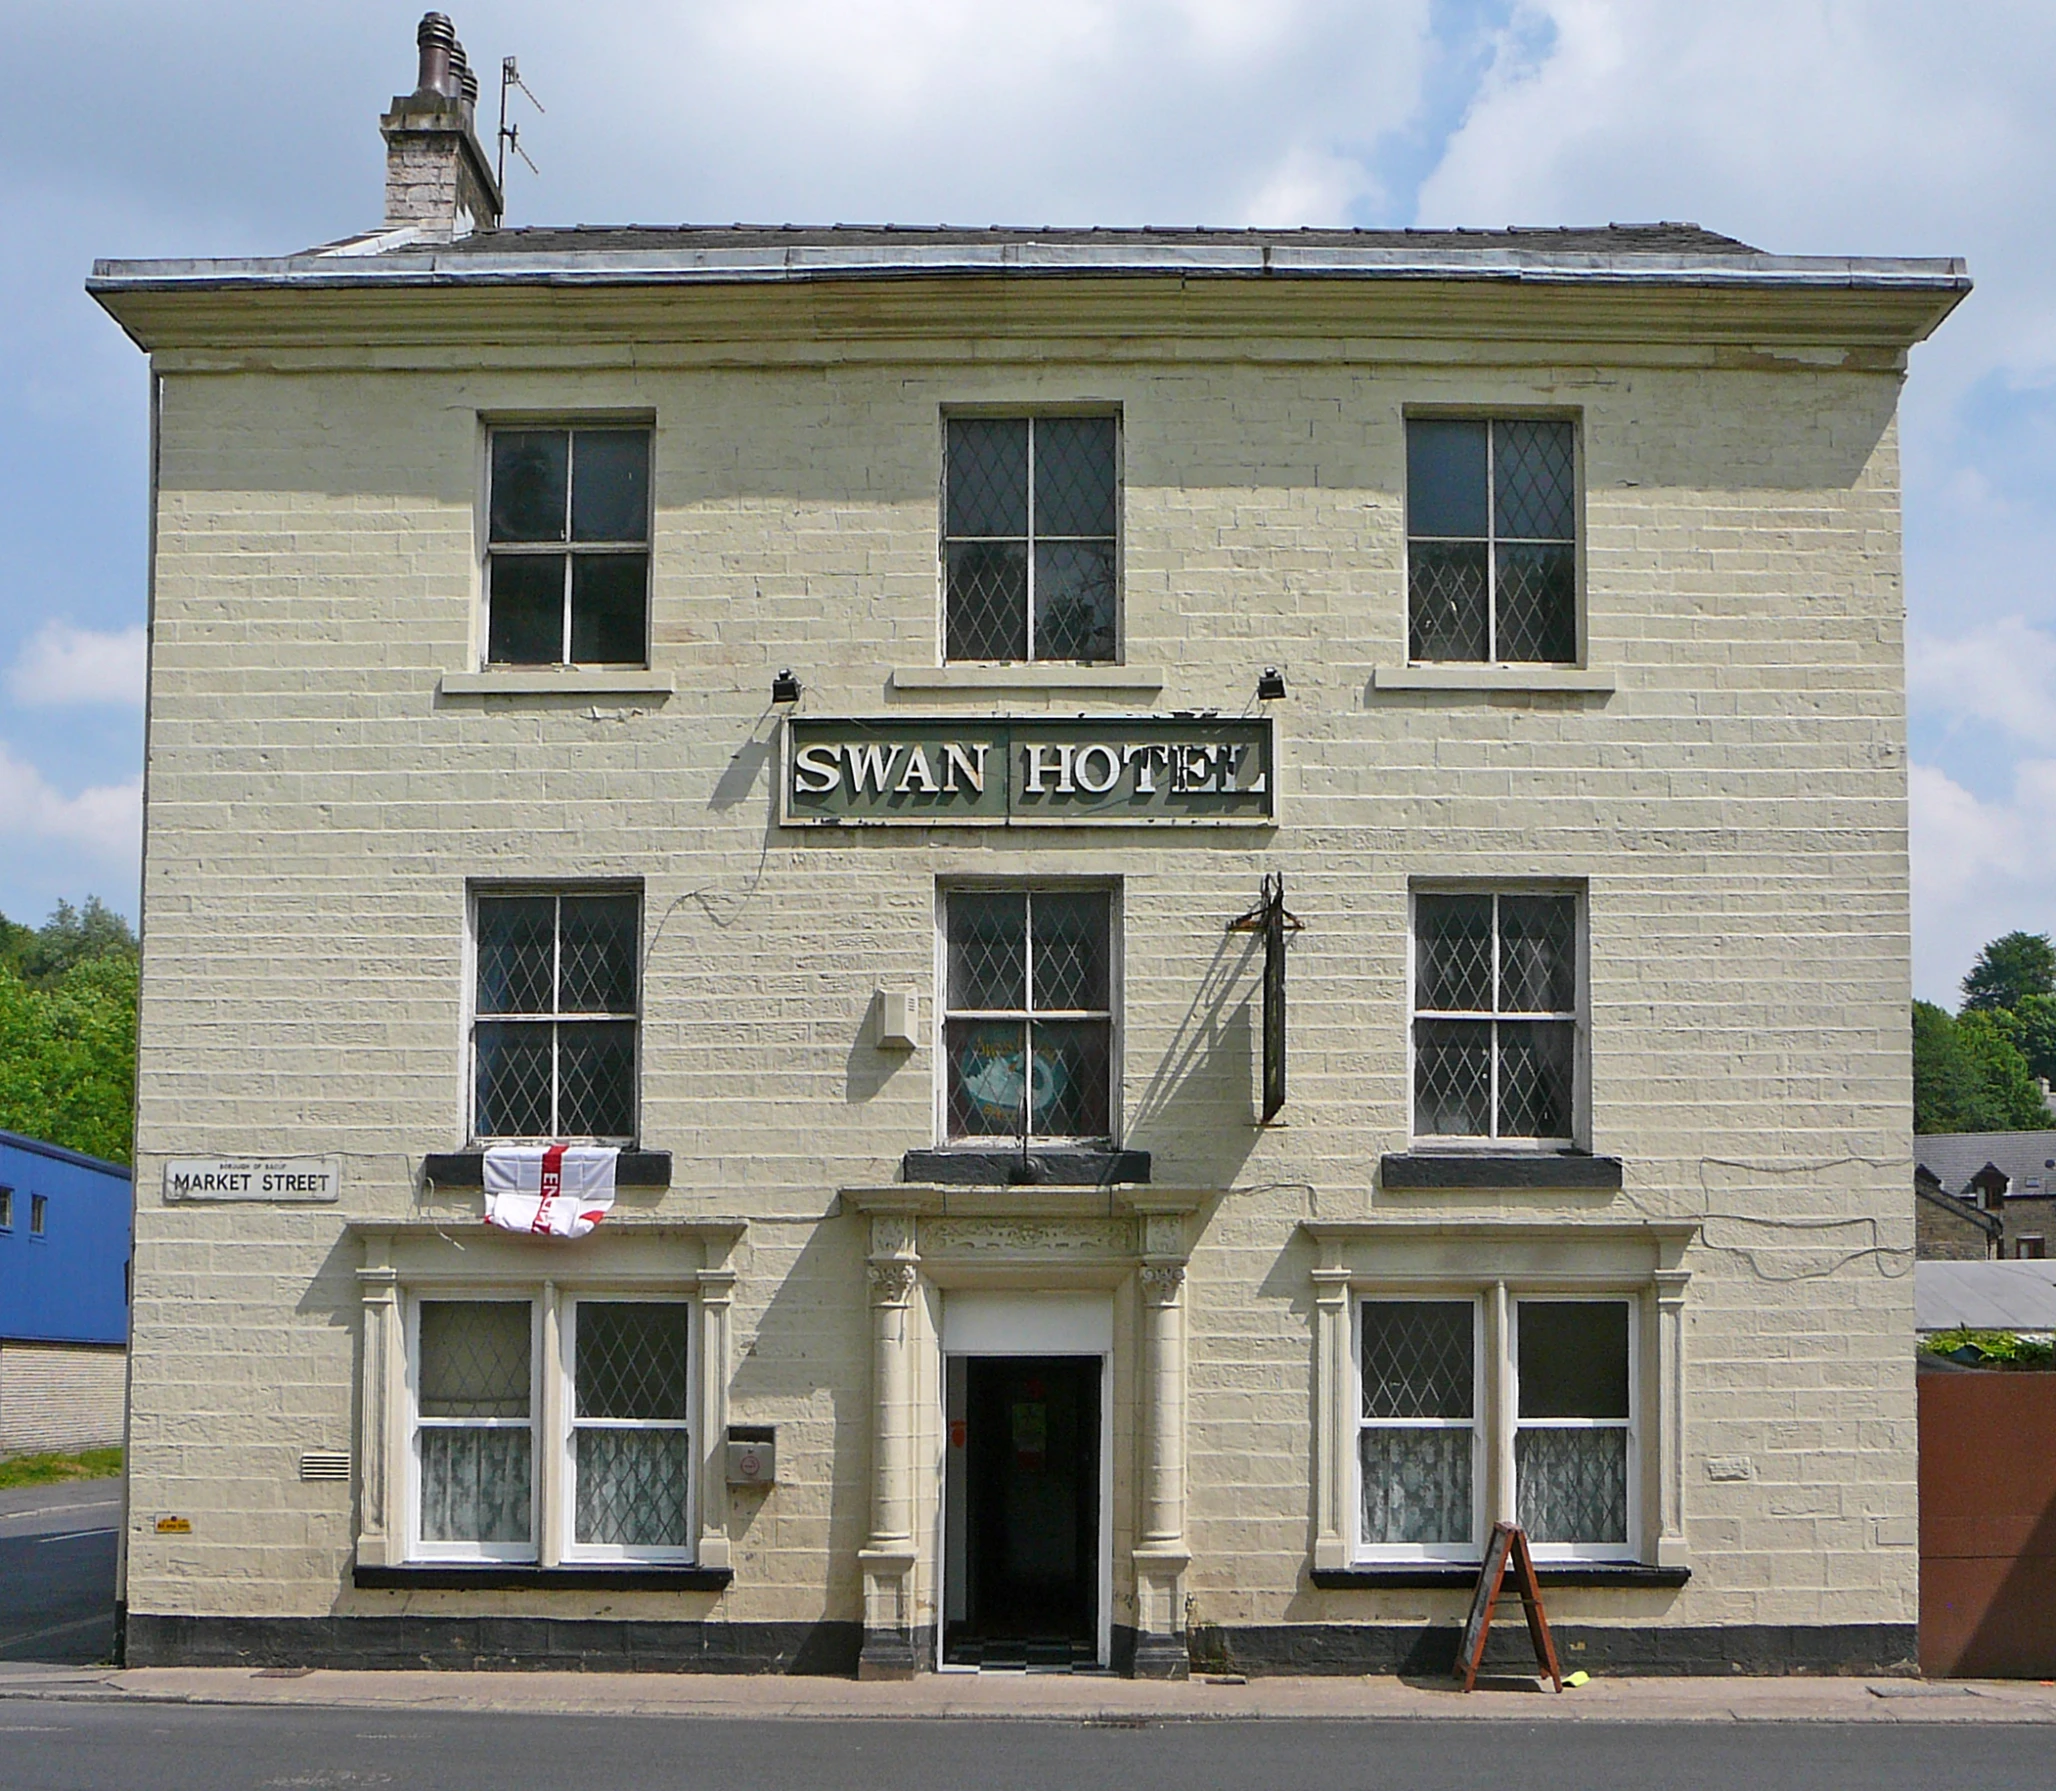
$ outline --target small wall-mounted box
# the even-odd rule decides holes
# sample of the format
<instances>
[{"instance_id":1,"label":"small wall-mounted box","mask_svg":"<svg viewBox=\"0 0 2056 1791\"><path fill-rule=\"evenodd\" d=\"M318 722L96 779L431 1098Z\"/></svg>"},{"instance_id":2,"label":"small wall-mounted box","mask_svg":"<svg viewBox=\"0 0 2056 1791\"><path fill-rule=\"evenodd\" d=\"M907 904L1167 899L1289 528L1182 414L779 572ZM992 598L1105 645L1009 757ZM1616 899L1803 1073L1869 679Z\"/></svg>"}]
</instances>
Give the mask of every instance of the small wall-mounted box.
<instances>
[{"instance_id":1,"label":"small wall-mounted box","mask_svg":"<svg viewBox=\"0 0 2056 1791\"><path fill-rule=\"evenodd\" d=\"M726 1447L726 1480L730 1486L768 1486L776 1481L775 1428L770 1426L733 1425L728 1428Z\"/></svg>"},{"instance_id":2,"label":"small wall-mounted box","mask_svg":"<svg viewBox=\"0 0 2056 1791\"><path fill-rule=\"evenodd\" d=\"M918 996L914 991L886 990L879 993L877 1004L877 1044L880 1049L913 1050L917 1045L918 1012Z\"/></svg>"}]
</instances>

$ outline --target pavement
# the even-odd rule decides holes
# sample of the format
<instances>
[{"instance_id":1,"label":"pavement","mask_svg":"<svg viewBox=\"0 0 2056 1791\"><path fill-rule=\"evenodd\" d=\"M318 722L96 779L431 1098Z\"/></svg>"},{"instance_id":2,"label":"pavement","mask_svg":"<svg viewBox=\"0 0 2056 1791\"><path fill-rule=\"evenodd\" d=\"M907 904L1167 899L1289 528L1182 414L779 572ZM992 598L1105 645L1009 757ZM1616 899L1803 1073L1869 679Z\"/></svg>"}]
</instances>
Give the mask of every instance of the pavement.
<instances>
[{"instance_id":1,"label":"pavement","mask_svg":"<svg viewBox=\"0 0 2056 1791\"><path fill-rule=\"evenodd\" d=\"M0 1699L497 1714L688 1717L706 1720L817 1721L952 1719L1050 1721L1117 1727L1193 1721L1308 1720L1657 1723L2056 1724L2056 1683L1853 1678L1595 1679L1559 1695L1531 1679L1496 1679L1465 1695L1451 1683L1374 1677L1195 1678L1183 1683L1143 1682L1091 1675L1001 1673L927 1674L902 1683L863 1683L839 1678L538 1672L351 1671L319 1669L178 1668L100 1669L0 1662Z\"/></svg>"}]
</instances>

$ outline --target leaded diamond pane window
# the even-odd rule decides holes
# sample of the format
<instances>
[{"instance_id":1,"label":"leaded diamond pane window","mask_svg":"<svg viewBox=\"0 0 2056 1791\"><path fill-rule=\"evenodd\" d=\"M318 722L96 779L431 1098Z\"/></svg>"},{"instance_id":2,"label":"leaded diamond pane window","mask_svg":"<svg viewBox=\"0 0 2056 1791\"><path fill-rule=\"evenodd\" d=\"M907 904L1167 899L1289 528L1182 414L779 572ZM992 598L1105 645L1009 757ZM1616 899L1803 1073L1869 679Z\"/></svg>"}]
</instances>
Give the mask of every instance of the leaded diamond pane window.
<instances>
[{"instance_id":1,"label":"leaded diamond pane window","mask_svg":"<svg viewBox=\"0 0 2056 1791\"><path fill-rule=\"evenodd\" d=\"M498 428L491 433L485 583L487 599L486 661L492 665L647 664L650 519L650 433L646 428Z\"/></svg>"},{"instance_id":2,"label":"leaded diamond pane window","mask_svg":"<svg viewBox=\"0 0 2056 1791\"><path fill-rule=\"evenodd\" d=\"M1477 1528L1478 1309L1475 1301L1369 1300L1360 1307L1361 1416L1358 1445L1362 1543L1373 1551L1402 1551L1457 1559L1474 1551Z\"/></svg>"},{"instance_id":3,"label":"leaded diamond pane window","mask_svg":"<svg viewBox=\"0 0 2056 1791\"><path fill-rule=\"evenodd\" d=\"M631 1141L635 1133L640 898L631 891L578 891L559 893L479 894L476 903L477 960L472 1048L473 1136L479 1139Z\"/></svg>"},{"instance_id":4,"label":"leaded diamond pane window","mask_svg":"<svg viewBox=\"0 0 2056 1791\"><path fill-rule=\"evenodd\" d=\"M952 661L1111 661L1117 637L1118 429L1114 416L953 417L946 422L943 551L946 658Z\"/></svg>"},{"instance_id":5,"label":"leaded diamond pane window","mask_svg":"<svg viewBox=\"0 0 2056 1791\"><path fill-rule=\"evenodd\" d=\"M1416 661L1571 663L1577 659L1576 464L1574 424L1560 420L1412 418L1407 422L1407 508L1410 657Z\"/></svg>"},{"instance_id":6,"label":"leaded diamond pane window","mask_svg":"<svg viewBox=\"0 0 2056 1791\"><path fill-rule=\"evenodd\" d=\"M416 1317L416 1462L419 1493L419 1541L431 1551L484 1559L520 1559L533 1555L534 1365L532 1306L528 1301L422 1300Z\"/></svg>"},{"instance_id":7,"label":"leaded diamond pane window","mask_svg":"<svg viewBox=\"0 0 2056 1791\"><path fill-rule=\"evenodd\" d=\"M1632 1430L1631 1305L1625 1300L1522 1300L1517 1303L1518 1418L1515 1442L1516 1502L1520 1522L1537 1545L1624 1549L1630 1541Z\"/></svg>"},{"instance_id":8,"label":"leaded diamond pane window","mask_svg":"<svg viewBox=\"0 0 2056 1791\"><path fill-rule=\"evenodd\" d=\"M1578 899L1570 894L1499 892L1423 893L1414 899L1413 1081L1415 1137L1437 1139L1519 1140L1568 1145L1575 1137L1581 1040Z\"/></svg>"},{"instance_id":9,"label":"leaded diamond pane window","mask_svg":"<svg viewBox=\"0 0 2056 1791\"><path fill-rule=\"evenodd\" d=\"M944 1042L946 1061L944 1135L952 1141L998 1137L1109 1140L1112 1132L1113 1023L1112 900L1106 889L951 890L946 897Z\"/></svg>"},{"instance_id":10,"label":"leaded diamond pane window","mask_svg":"<svg viewBox=\"0 0 2056 1791\"><path fill-rule=\"evenodd\" d=\"M691 1308L684 1302L580 1300L576 1303L572 1440L572 1544L577 1552L604 1557L681 1555L691 1547Z\"/></svg>"}]
</instances>

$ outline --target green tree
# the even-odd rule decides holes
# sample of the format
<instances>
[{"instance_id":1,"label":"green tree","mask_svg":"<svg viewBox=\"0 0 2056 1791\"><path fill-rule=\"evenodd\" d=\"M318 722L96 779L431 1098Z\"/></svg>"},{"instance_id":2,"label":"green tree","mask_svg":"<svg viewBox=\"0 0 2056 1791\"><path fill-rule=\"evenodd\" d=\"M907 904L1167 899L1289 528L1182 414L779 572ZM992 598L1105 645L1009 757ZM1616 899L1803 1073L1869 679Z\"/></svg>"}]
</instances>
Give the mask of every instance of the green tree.
<instances>
[{"instance_id":1,"label":"green tree","mask_svg":"<svg viewBox=\"0 0 2056 1791\"><path fill-rule=\"evenodd\" d=\"M2013 1009L1993 1010L1992 1016L2005 1030L2010 1041L2027 1061L2032 1074L2056 1082L2056 995L2028 995Z\"/></svg>"},{"instance_id":2,"label":"green tree","mask_svg":"<svg viewBox=\"0 0 2056 1791\"><path fill-rule=\"evenodd\" d=\"M1964 1011L2017 1010L2023 1001L2031 997L2056 995L2056 946L2047 934L2030 934L2017 929L1987 944L1962 983Z\"/></svg>"},{"instance_id":3,"label":"green tree","mask_svg":"<svg viewBox=\"0 0 2056 1791\"><path fill-rule=\"evenodd\" d=\"M130 1159L135 1075L138 964L135 935L121 917L90 897L82 911L62 902L43 928L33 931L0 917L0 1127L122 1163Z\"/></svg>"},{"instance_id":4,"label":"green tree","mask_svg":"<svg viewBox=\"0 0 2056 1791\"><path fill-rule=\"evenodd\" d=\"M1919 1133L2039 1129L2051 1120L2026 1059L2008 1036L2008 1025L2000 1016L1971 1010L1956 1018L1931 1003L1915 1001L1912 1016L1915 1132Z\"/></svg>"}]
</instances>

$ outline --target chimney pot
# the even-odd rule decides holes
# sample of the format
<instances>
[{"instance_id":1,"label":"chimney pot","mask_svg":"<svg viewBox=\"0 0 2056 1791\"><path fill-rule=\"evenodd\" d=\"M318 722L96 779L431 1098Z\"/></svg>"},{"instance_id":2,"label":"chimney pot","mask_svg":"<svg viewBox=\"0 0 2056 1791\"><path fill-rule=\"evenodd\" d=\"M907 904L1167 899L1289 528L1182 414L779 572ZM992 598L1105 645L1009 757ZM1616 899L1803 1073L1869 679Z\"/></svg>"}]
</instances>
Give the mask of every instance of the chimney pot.
<instances>
[{"instance_id":1,"label":"chimney pot","mask_svg":"<svg viewBox=\"0 0 2056 1791\"><path fill-rule=\"evenodd\" d=\"M453 45L451 62L456 94L466 106L475 109L480 85L469 65L468 58L460 41Z\"/></svg>"},{"instance_id":2,"label":"chimney pot","mask_svg":"<svg viewBox=\"0 0 2056 1791\"><path fill-rule=\"evenodd\" d=\"M448 16L437 12L431 12L423 16L417 29L419 60L416 92L423 95L435 93L455 99L458 91L454 74L455 58L460 54L453 25Z\"/></svg>"}]
</instances>

